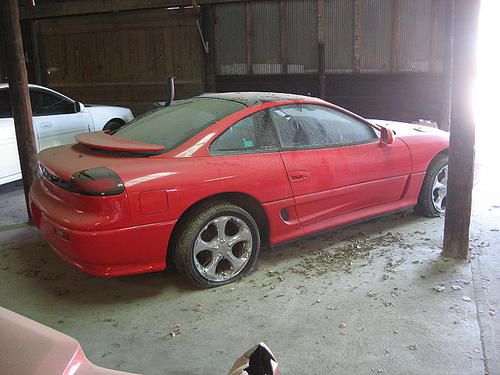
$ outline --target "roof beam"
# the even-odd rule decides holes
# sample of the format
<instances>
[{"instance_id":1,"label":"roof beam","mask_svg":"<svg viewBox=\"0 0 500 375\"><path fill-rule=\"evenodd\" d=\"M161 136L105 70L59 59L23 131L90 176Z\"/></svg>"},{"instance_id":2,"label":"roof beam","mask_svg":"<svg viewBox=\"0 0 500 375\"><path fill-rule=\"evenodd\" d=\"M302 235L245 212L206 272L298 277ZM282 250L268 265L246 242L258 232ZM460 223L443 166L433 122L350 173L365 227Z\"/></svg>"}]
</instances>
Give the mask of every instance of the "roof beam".
<instances>
[{"instance_id":1,"label":"roof beam","mask_svg":"<svg viewBox=\"0 0 500 375\"><path fill-rule=\"evenodd\" d=\"M193 5L193 0L79 0L75 1L51 3L52 4L40 4L35 6L25 5L20 7L20 19L37 19L68 16L72 16L94 14L125 11L153 9L175 6L189 6ZM238 2L235 0L198 0L197 4L210 4L232 2Z\"/></svg>"}]
</instances>

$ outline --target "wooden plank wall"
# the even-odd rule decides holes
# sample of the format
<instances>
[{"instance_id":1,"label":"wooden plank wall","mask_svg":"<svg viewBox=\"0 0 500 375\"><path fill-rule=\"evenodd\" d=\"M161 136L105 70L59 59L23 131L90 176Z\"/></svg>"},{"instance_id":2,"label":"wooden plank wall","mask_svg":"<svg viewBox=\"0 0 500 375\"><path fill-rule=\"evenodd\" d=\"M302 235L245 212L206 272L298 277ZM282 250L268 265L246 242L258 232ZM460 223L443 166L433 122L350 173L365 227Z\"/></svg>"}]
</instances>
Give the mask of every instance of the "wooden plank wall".
<instances>
[{"instance_id":1,"label":"wooden plank wall","mask_svg":"<svg viewBox=\"0 0 500 375\"><path fill-rule=\"evenodd\" d=\"M176 76L176 98L193 96L204 91L203 57L200 39L192 10L184 10L160 10L62 18L40 21L40 49L43 80L46 85L62 92L82 102L91 103L122 105L130 107L136 115L142 113L152 102L164 100L166 93L166 79L171 76Z\"/></svg>"},{"instance_id":2,"label":"wooden plank wall","mask_svg":"<svg viewBox=\"0 0 500 375\"><path fill-rule=\"evenodd\" d=\"M2 82L2 83L7 81L7 76L5 64L5 56L3 44L3 38L0 38L0 82Z\"/></svg>"},{"instance_id":3,"label":"wooden plank wall","mask_svg":"<svg viewBox=\"0 0 500 375\"><path fill-rule=\"evenodd\" d=\"M441 107L444 99L441 93L444 91L444 75L437 73L398 73L376 74L326 74L325 99L368 118L379 118L404 121L416 121L420 118L430 120L439 121ZM284 75L225 76L221 75L216 75L216 87L218 92L233 91L269 91L293 93L305 95L319 96L319 86L320 76L316 74L290 74Z\"/></svg>"}]
</instances>

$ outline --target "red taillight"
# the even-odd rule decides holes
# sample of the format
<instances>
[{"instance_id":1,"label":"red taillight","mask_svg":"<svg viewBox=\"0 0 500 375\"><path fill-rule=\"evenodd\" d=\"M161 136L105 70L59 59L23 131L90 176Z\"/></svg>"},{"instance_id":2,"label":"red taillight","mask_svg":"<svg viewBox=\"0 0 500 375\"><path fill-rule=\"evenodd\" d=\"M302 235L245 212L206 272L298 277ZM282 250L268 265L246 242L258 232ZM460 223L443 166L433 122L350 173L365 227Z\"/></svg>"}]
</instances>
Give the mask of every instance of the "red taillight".
<instances>
[{"instance_id":1,"label":"red taillight","mask_svg":"<svg viewBox=\"0 0 500 375\"><path fill-rule=\"evenodd\" d=\"M121 194L124 190L123 182L121 180L118 175L108 168L102 167L98 168L94 168L81 171L74 174L71 179L70 186L70 190L80 194L95 196L104 196Z\"/></svg>"}]
</instances>

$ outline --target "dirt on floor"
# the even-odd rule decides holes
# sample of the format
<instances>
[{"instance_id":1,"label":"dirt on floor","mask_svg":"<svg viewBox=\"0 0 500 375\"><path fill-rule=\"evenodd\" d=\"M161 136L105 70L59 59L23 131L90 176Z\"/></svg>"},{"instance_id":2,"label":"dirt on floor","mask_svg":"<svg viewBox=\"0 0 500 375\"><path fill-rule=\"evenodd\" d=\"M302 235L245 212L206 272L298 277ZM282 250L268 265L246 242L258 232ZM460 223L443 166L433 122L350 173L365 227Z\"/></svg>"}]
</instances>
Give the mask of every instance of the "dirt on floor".
<instances>
[{"instance_id":1,"label":"dirt on floor","mask_svg":"<svg viewBox=\"0 0 500 375\"><path fill-rule=\"evenodd\" d=\"M261 252L256 268L250 275L236 283L215 289L199 290L193 288L173 271L119 278L99 278L86 275L67 266L53 253L37 230L24 224L22 191L19 186L11 185L0 191L0 305L43 323L78 339L91 361L103 366L146 374L222 374L227 372L235 358L259 341L266 342L279 360L284 374L500 374L500 325L497 314L500 310L500 260L499 256L500 202L483 194L476 205L471 232L473 256L469 262L444 258L441 254L443 218L427 219L408 212L334 231Z\"/></svg>"}]
</instances>

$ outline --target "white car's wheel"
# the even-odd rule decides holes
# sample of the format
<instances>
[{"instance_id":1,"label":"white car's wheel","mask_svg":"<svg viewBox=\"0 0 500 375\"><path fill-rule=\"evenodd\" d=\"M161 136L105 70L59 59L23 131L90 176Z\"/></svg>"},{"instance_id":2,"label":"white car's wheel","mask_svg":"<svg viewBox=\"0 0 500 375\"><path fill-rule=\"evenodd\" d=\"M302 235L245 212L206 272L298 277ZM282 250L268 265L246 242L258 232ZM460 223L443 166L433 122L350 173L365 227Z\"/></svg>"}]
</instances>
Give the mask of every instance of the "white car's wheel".
<instances>
[{"instance_id":1,"label":"white car's wheel","mask_svg":"<svg viewBox=\"0 0 500 375\"><path fill-rule=\"evenodd\" d=\"M104 132L114 132L124 125L124 122L120 120L114 119L115 120L111 120L107 123L106 124L103 129Z\"/></svg>"}]
</instances>

